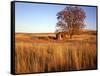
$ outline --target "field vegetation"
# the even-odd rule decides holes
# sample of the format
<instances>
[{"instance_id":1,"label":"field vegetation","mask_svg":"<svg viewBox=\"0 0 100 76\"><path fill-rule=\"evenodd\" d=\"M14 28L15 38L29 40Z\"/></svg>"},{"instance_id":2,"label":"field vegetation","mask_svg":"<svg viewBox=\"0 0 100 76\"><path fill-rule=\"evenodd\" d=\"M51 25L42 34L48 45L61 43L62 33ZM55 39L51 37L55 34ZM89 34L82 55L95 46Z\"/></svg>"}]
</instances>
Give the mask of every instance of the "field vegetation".
<instances>
[{"instance_id":1,"label":"field vegetation","mask_svg":"<svg viewBox=\"0 0 100 76\"><path fill-rule=\"evenodd\" d=\"M83 70L96 69L97 67L97 63L96 40L96 31L85 31L82 35L82 33L77 35L73 35L73 36L70 40L68 36L66 39L67 40L57 40L55 36L55 33L34 33L36 34L28 33L16 33L15 40L15 67L16 73L31 73L36 72L34 73L41 72L49 72L64 71L79 70Z\"/></svg>"}]
</instances>

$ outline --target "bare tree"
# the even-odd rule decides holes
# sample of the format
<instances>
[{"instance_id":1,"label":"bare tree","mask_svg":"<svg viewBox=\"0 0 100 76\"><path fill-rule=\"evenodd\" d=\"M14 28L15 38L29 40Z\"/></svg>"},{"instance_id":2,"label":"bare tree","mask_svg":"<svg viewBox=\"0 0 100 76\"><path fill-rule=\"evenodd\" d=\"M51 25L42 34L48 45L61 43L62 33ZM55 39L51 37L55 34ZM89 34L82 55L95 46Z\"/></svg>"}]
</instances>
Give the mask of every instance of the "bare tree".
<instances>
[{"instance_id":1,"label":"bare tree","mask_svg":"<svg viewBox=\"0 0 100 76\"><path fill-rule=\"evenodd\" d=\"M68 33L70 37L71 39L72 37L72 35L79 32L79 30L83 28L85 26L84 21L84 20L86 16L85 11L81 8L78 6L66 6L63 10L57 13L57 19L58 21L56 25L57 29L55 30L58 32L68 32Z\"/></svg>"}]
</instances>

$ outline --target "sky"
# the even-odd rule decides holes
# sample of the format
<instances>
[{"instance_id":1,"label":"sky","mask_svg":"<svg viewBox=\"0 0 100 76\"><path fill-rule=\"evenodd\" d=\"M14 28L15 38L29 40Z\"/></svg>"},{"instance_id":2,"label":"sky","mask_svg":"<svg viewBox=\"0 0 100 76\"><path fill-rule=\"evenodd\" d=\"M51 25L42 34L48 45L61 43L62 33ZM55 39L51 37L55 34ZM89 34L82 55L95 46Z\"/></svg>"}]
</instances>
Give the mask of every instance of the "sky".
<instances>
[{"instance_id":1,"label":"sky","mask_svg":"<svg viewBox=\"0 0 100 76\"><path fill-rule=\"evenodd\" d=\"M28 3L24 3L16 2L15 5L15 32L19 32L32 33L44 33L55 32L56 28L57 18L56 13L60 11L66 7L66 5L58 5L48 4L44 4ZM96 30L96 7L92 7L82 6L80 7L83 8L86 13L86 17L85 22L86 26L85 29L89 29Z\"/></svg>"}]
</instances>

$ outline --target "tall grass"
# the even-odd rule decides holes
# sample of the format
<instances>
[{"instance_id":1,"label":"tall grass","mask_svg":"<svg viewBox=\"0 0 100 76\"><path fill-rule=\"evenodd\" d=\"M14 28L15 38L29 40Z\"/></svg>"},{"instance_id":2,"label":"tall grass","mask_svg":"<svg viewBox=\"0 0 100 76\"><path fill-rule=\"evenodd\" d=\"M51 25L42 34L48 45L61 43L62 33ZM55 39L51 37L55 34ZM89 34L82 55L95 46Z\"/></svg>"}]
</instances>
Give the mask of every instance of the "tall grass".
<instances>
[{"instance_id":1,"label":"tall grass","mask_svg":"<svg viewBox=\"0 0 100 76\"><path fill-rule=\"evenodd\" d=\"M97 67L96 63L97 65L96 56L97 56L96 51L96 43L84 42L80 41L76 42L68 42L62 43L58 42L58 43L56 42L52 43L54 42L42 43L35 43L29 42L25 41L27 42L19 41L21 42L16 42L15 60L16 72L17 73L23 73L40 72L47 72L62 71L79 70L94 69L98 68Z\"/></svg>"}]
</instances>

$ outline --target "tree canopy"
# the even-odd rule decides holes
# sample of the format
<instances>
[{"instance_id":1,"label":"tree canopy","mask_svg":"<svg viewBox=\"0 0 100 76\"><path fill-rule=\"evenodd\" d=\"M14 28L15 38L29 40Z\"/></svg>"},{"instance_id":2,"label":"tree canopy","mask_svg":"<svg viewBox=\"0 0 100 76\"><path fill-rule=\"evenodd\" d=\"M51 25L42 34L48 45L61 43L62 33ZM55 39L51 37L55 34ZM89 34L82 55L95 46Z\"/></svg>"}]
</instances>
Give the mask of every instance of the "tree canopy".
<instances>
[{"instance_id":1,"label":"tree canopy","mask_svg":"<svg viewBox=\"0 0 100 76\"><path fill-rule=\"evenodd\" d=\"M66 6L63 10L57 13L57 17L58 23L57 21L56 28L57 26L56 32L68 32L68 34L70 35L70 39L71 38L73 34L78 33L80 29L83 29L81 28L85 27L84 19L86 18L86 14L84 10L78 6Z\"/></svg>"}]
</instances>

